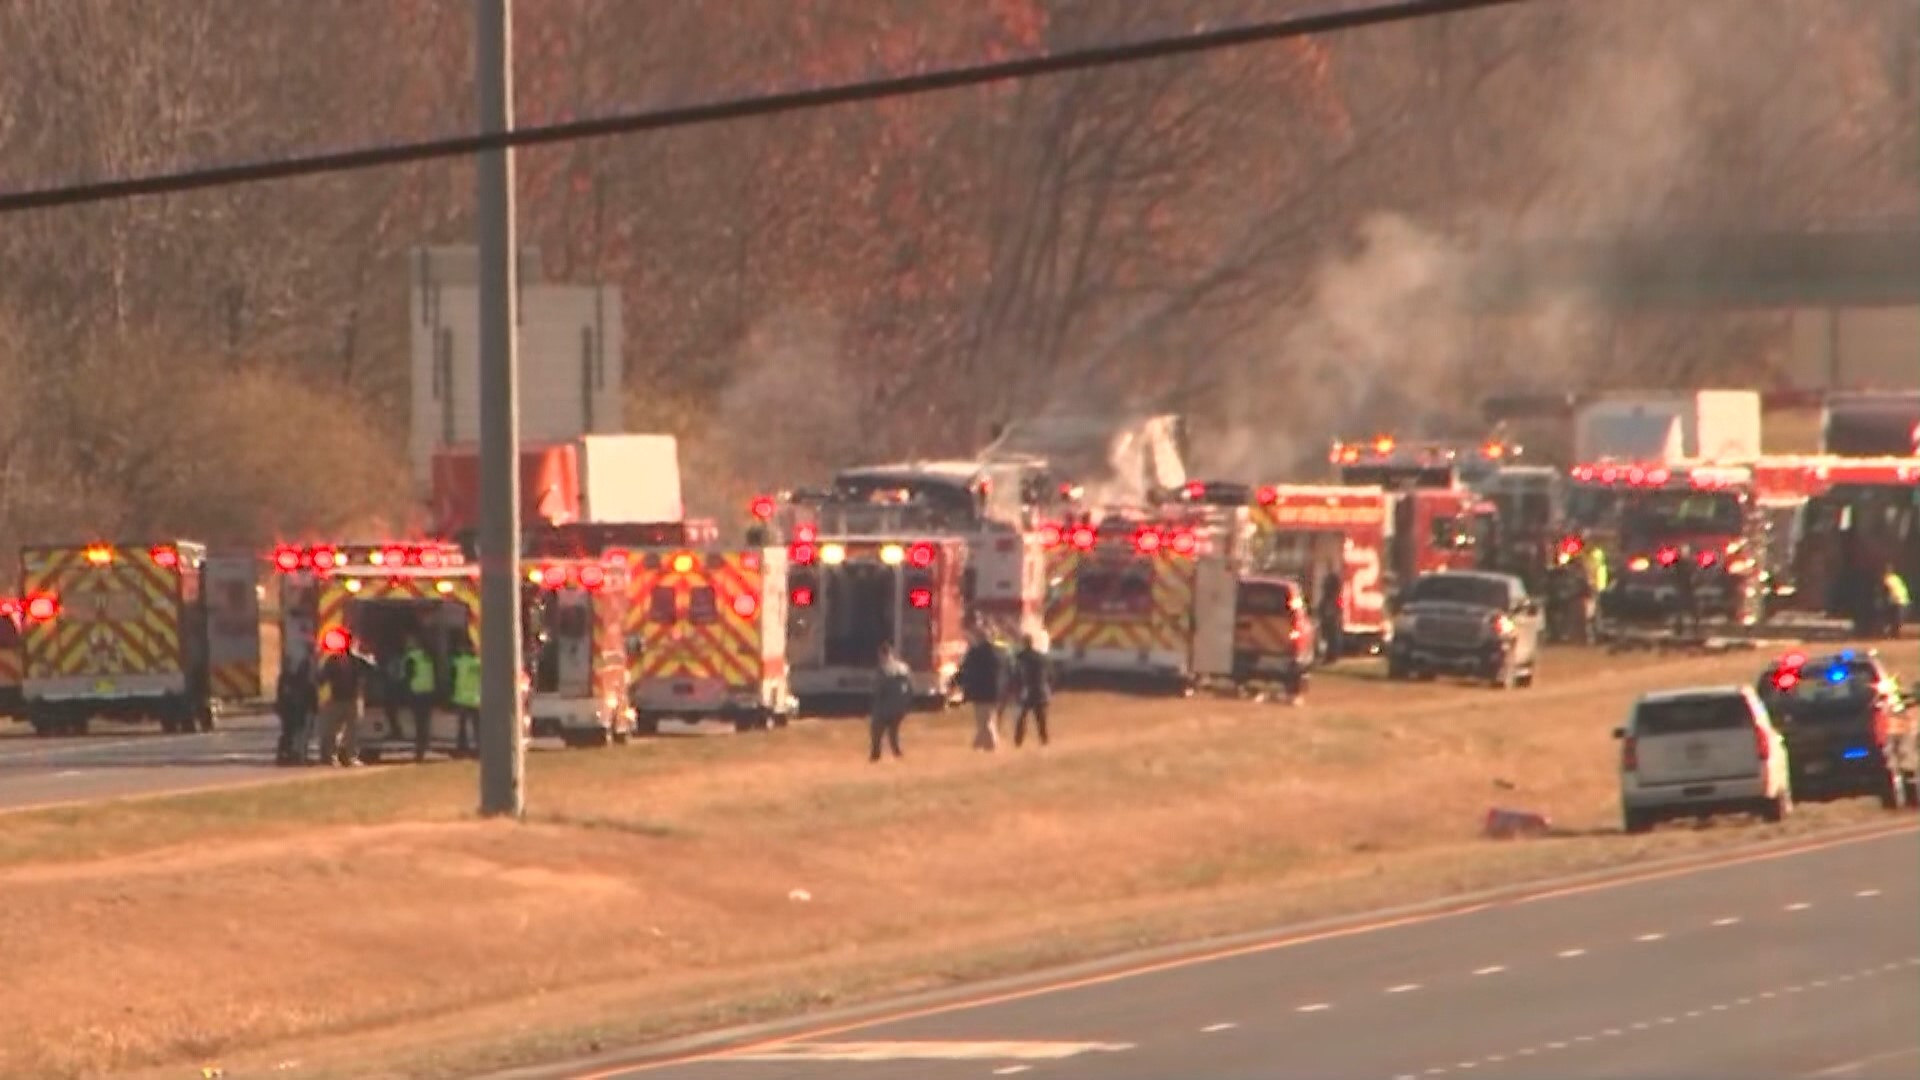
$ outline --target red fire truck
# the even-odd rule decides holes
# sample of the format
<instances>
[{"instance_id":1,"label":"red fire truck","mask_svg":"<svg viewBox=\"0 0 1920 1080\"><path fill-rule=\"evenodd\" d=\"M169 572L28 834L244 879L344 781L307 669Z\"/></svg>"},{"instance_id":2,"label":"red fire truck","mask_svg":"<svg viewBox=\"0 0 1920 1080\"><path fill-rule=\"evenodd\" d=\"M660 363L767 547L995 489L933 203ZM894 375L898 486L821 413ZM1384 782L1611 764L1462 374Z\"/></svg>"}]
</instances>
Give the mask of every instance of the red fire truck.
<instances>
[{"instance_id":1,"label":"red fire truck","mask_svg":"<svg viewBox=\"0 0 1920 1080\"><path fill-rule=\"evenodd\" d=\"M1386 572L1391 551L1392 497L1378 486L1280 485L1259 488L1253 515L1255 533L1248 562L1256 571L1286 575L1303 582L1311 593L1311 604L1324 604L1323 584L1330 570L1339 574L1341 623L1338 638L1323 642L1328 657L1378 652L1386 640L1391 622L1387 609ZM1326 613L1316 611L1329 631Z\"/></svg>"},{"instance_id":2,"label":"red fire truck","mask_svg":"<svg viewBox=\"0 0 1920 1080\"><path fill-rule=\"evenodd\" d=\"M1888 571L1899 574L1911 589L1920 586L1920 457L1886 458L1853 458L1830 455L1764 457L1753 465L1756 485L1763 498L1770 496L1795 508L1789 536L1788 578L1793 588L1780 590L1782 602L1789 609L1852 617L1859 601L1847 593L1878 582Z\"/></svg>"},{"instance_id":3,"label":"red fire truck","mask_svg":"<svg viewBox=\"0 0 1920 1080\"><path fill-rule=\"evenodd\" d=\"M1614 624L1664 624L1688 613L1686 597L1692 595L1694 616L1752 625L1762 617L1771 582L1768 566L1769 526L1758 500L1752 468L1689 462L1646 464L1605 461L1573 466L1568 499L1568 519L1592 542L1601 543L1609 558L1611 581L1599 604L1601 618Z\"/></svg>"}]
</instances>

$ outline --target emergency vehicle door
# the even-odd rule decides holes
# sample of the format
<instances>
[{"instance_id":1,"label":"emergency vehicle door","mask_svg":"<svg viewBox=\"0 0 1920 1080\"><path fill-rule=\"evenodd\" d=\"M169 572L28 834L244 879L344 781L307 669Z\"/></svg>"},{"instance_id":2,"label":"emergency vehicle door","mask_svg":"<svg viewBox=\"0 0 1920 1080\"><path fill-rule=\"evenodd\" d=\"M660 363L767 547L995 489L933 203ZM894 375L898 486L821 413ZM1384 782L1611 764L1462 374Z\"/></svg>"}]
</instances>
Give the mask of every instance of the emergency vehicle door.
<instances>
[{"instance_id":1,"label":"emergency vehicle door","mask_svg":"<svg viewBox=\"0 0 1920 1080\"><path fill-rule=\"evenodd\" d=\"M591 697L594 689L593 618L591 598L584 590L564 589L551 595L548 626L555 655L555 692L562 696L572 698Z\"/></svg>"},{"instance_id":2,"label":"emergency vehicle door","mask_svg":"<svg viewBox=\"0 0 1920 1080\"><path fill-rule=\"evenodd\" d=\"M259 561L249 555L208 557L204 564L204 586L208 619L208 657L216 696L228 699L258 698L262 693L259 597ZM310 644L314 638L311 632L300 641Z\"/></svg>"},{"instance_id":3,"label":"emergency vehicle door","mask_svg":"<svg viewBox=\"0 0 1920 1080\"><path fill-rule=\"evenodd\" d=\"M1191 666L1194 675L1226 677L1233 675L1234 645L1238 583L1233 567L1222 557L1205 557L1197 560L1195 568L1193 628Z\"/></svg>"}]
</instances>

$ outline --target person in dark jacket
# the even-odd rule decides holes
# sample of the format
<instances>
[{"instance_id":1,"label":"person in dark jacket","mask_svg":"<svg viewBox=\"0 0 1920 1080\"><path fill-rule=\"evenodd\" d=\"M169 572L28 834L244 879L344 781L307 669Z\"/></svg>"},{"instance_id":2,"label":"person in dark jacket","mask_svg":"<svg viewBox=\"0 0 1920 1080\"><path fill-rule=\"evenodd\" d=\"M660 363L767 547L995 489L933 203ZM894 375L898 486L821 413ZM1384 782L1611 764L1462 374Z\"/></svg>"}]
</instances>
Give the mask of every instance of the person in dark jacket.
<instances>
[{"instance_id":1,"label":"person in dark jacket","mask_svg":"<svg viewBox=\"0 0 1920 1080\"><path fill-rule=\"evenodd\" d=\"M1020 649L1014 660L1015 682L1017 686L1020 705L1015 724L1014 743L1017 749L1023 744L1029 714L1033 715L1038 743L1043 747L1048 744L1048 711L1052 689L1052 673L1046 655L1036 648L1031 634L1023 636Z\"/></svg>"},{"instance_id":2,"label":"person in dark jacket","mask_svg":"<svg viewBox=\"0 0 1920 1080\"><path fill-rule=\"evenodd\" d=\"M964 656L954 679L964 699L972 708L976 724L973 748L991 751L997 750L999 740L996 722L1006 675L1003 664L1003 656L984 629L975 628L972 643Z\"/></svg>"},{"instance_id":3,"label":"person in dark jacket","mask_svg":"<svg viewBox=\"0 0 1920 1080\"><path fill-rule=\"evenodd\" d=\"M891 644L883 643L878 650L878 666L870 717L870 762L880 762L882 754L883 740L896 759L902 757L899 735L902 724L911 707L913 694L910 668L898 659Z\"/></svg>"},{"instance_id":4,"label":"person in dark jacket","mask_svg":"<svg viewBox=\"0 0 1920 1080\"><path fill-rule=\"evenodd\" d=\"M329 652L321 664L319 679L326 690L319 744L320 764L329 767L357 767L361 765L358 753L358 734L363 715L368 684L380 674L374 661L350 647Z\"/></svg>"},{"instance_id":5,"label":"person in dark jacket","mask_svg":"<svg viewBox=\"0 0 1920 1080\"><path fill-rule=\"evenodd\" d=\"M1329 662L1340 657L1344 624L1342 606L1345 584L1338 567L1329 566L1320 579L1319 598L1315 613L1318 619L1320 634L1320 646Z\"/></svg>"},{"instance_id":6,"label":"person in dark jacket","mask_svg":"<svg viewBox=\"0 0 1920 1080\"><path fill-rule=\"evenodd\" d=\"M302 657L293 663L282 665L276 687L275 708L281 726L276 758L278 764L285 766L305 766L308 762L308 751L313 719L318 706L318 687L308 658Z\"/></svg>"}]
</instances>

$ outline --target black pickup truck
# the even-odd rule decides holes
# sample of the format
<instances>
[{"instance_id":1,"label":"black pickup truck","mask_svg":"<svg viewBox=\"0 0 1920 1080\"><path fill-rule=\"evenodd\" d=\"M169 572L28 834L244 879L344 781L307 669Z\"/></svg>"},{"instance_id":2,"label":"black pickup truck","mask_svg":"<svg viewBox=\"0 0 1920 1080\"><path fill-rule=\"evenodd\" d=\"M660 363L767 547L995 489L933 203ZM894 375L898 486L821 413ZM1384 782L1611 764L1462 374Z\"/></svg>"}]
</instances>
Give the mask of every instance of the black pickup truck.
<instances>
[{"instance_id":1,"label":"black pickup truck","mask_svg":"<svg viewBox=\"0 0 1920 1080\"><path fill-rule=\"evenodd\" d=\"M1915 781L1916 755L1915 720L1920 711L1876 653L1847 651L1819 657L1790 652L1764 671L1756 688L1785 739L1794 800L1802 803L1857 797L1876 797L1888 809L1916 805Z\"/></svg>"}]
</instances>

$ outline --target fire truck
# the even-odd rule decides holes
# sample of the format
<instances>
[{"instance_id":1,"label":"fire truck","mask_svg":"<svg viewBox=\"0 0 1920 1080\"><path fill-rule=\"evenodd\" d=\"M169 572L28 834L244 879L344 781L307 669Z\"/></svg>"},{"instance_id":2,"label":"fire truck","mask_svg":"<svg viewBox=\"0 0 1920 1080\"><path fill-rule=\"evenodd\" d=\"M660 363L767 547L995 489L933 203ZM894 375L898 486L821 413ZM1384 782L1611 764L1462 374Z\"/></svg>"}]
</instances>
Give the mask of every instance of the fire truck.
<instances>
[{"instance_id":1,"label":"fire truck","mask_svg":"<svg viewBox=\"0 0 1920 1080\"><path fill-rule=\"evenodd\" d=\"M570 747L600 747L612 742L625 743L638 726L632 699L626 633L630 568L593 559L548 559L527 563L523 605L527 651L530 657L526 716L532 737L557 738Z\"/></svg>"},{"instance_id":2,"label":"fire truck","mask_svg":"<svg viewBox=\"0 0 1920 1080\"><path fill-rule=\"evenodd\" d=\"M432 541L385 541L338 544L278 545L271 555L279 610L280 664L289 665L315 656L320 646L320 600L322 579L332 572L359 569L385 570L410 567L431 570L467 565L467 558L457 545Z\"/></svg>"},{"instance_id":3,"label":"fire truck","mask_svg":"<svg viewBox=\"0 0 1920 1080\"><path fill-rule=\"evenodd\" d=\"M803 523L796 527L788 549L790 604L786 638L792 690L803 709L814 711L863 706L870 701L880 645L889 643L911 671L914 695L925 706L952 702L950 684L967 647L963 582L967 567L968 546L958 538L936 534L826 535Z\"/></svg>"},{"instance_id":4,"label":"fire truck","mask_svg":"<svg viewBox=\"0 0 1920 1080\"><path fill-rule=\"evenodd\" d=\"M1258 571L1284 575L1302 582L1310 592L1310 603L1324 603L1321 587L1329 571L1337 572L1341 583L1339 633L1322 642L1327 658L1379 652L1390 634L1385 573L1390 553L1391 496L1378 486L1279 485L1259 487L1253 514L1255 530L1248 563Z\"/></svg>"},{"instance_id":5,"label":"fire truck","mask_svg":"<svg viewBox=\"0 0 1920 1080\"><path fill-rule=\"evenodd\" d=\"M1600 618L1615 625L1670 623L1685 612L1685 593L1690 586L1698 616L1751 626L1762 618L1769 589L1767 519L1757 500L1752 468L1682 461L1649 465L1601 461L1572 468L1567 518L1591 540L1605 544L1613 581L1599 600Z\"/></svg>"},{"instance_id":6,"label":"fire truck","mask_svg":"<svg viewBox=\"0 0 1920 1080\"><path fill-rule=\"evenodd\" d=\"M1794 508L1790 531L1789 590L1781 590L1783 605L1791 609L1851 618L1858 604L1848 591L1858 592L1860 582L1875 583L1890 569L1913 587L1920 586L1920 457L1856 458L1828 455L1763 457L1752 465L1757 488Z\"/></svg>"},{"instance_id":7,"label":"fire truck","mask_svg":"<svg viewBox=\"0 0 1920 1080\"><path fill-rule=\"evenodd\" d=\"M24 547L20 553L21 581L25 596L22 693L26 716L37 734L84 733L92 718L157 719L166 733L213 730L214 717L209 674L207 619L202 577L206 548L194 542L170 541L153 544L130 543Z\"/></svg>"},{"instance_id":8,"label":"fire truck","mask_svg":"<svg viewBox=\"0 0 1920 1080\"><path fill-rule=\"evenodd\" d=\"M1043 636L1047 557L1034 525L1034 507L1050 499L1033 484L1044 473L1040 463L1026 460L982 462L960 460L873 466L841 470L825 492L796 492L784 497L763 496L753 502L754 515L789 538L800 524L810 525L817 537L912 534L958 537L967 547L967 565L961 586L967 614L1014 632Z\"/></svg>"}]
</instances>

